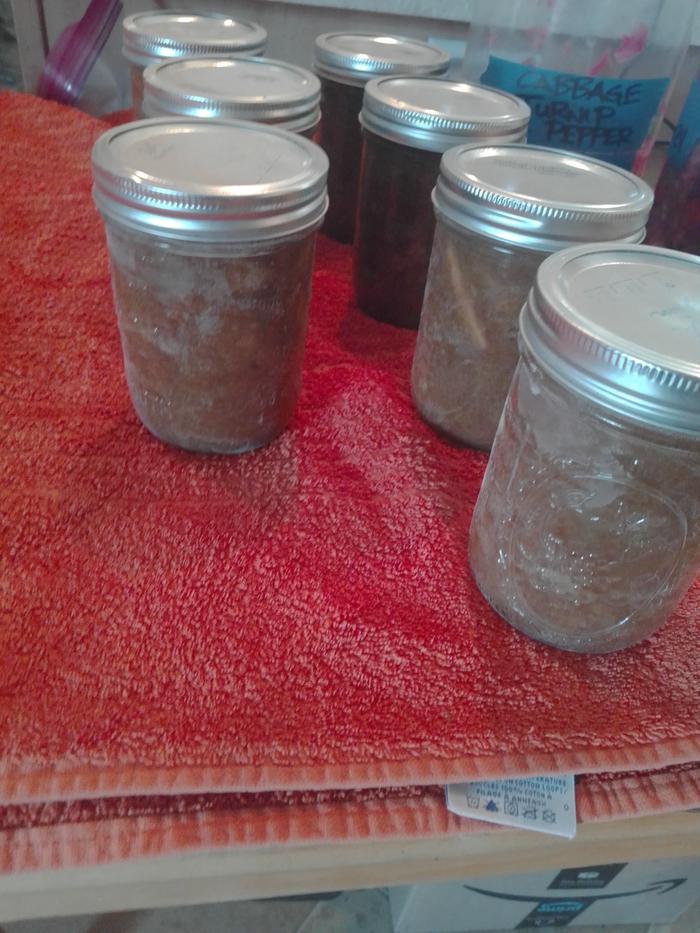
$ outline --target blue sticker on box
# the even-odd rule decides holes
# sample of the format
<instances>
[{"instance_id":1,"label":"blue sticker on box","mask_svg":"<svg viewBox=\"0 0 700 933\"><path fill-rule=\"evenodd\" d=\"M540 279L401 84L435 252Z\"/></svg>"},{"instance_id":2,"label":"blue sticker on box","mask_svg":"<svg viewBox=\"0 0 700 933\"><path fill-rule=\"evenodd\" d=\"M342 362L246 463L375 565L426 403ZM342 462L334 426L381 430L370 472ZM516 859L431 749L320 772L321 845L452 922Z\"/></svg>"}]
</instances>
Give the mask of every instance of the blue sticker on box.
<instances>
[{"instance_id":1,"label":"blue sticker on box","mask_svg":"<svg viewBox=\"0 0 700 933\"><path fill-rule=\"evenodd\" d=\"M572 150L600 158L630 170L636 155L647 136L652 122L669 83L667 78L647 79L607 78L574 74L526 65L491 56L486 70L481 77L482 83L513 93L526 101L533 111L528 133L528 143Z\"/></svg>"},{"instance_id":2,"label":"blue sticker on box","mask_svg":"<svg viewBox=\"0 0 700 933\"><path fill-rule=\"evenodd\" d=\"M700 139L700 80L696 80L691 87L669 148L668 159L675 168L682 168L687 162Z\"/></svg>"}]
</instances>

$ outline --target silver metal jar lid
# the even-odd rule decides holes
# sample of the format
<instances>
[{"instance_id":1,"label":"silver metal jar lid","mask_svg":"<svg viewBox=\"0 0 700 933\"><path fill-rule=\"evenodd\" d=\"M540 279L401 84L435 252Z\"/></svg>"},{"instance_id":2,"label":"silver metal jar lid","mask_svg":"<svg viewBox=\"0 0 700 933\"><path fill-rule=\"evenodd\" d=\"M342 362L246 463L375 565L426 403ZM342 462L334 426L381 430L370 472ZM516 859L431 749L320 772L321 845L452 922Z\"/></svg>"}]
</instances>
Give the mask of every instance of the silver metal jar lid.
<instances>
[{"instance_id":1,"label":"silver metal jar lid","mask_svg":"<svg viewBox=\"0 0 700 933\"><path fill-rule=\"evenodd\" d=\"M553 254L542 263L520 319L521 345L547 373L580 395L616 413L646 425L700 436L700 258L659 248L625 244L608 243L573 247Z\"/></svg>"},{"instance_id":2,"label":"silver metal jar lid","mask_svg":"<svg viewBox=\"0 0 700 933\"><path fill-rule=\"evenodd\" d=\"M531 110L525 102L506 92L475 84L429 77L400 76L373 80L366 87L360 120L364 128L387 139L417 148L440 152L466 141L519 141L525 138Z\"/></svg>"},{"instance_id":3,"label":"silver metal jar lid","mask_svg":"<svg viewBox=\"0 0 700 933\"><path fill-rule=\"evenodd\" d=\"M335 32L318 36L315 43L315 70L319 75L342 83L361 86L370 79L379 75L400 74L432 75L443 74L447 71L450 59L446 52L424 42L399 36L363 33L349 33Z\"/></svg>"},{"instance_id":4,"label":"silver metal jar lid","mask_svg":"<svg viewBox=\"0 0 700 933\"><path fill-rule=\"evenodd\" d=\"M144 113L149 117L169 115L252 120L295 131L307 130L316 125L320 118L320 83L318 78L307 70L282 62L264 59L202 57L164 62L150 67L144 72Z\"/></svg>"},{"instance_id":5,"label":"silver metal jar lid","mask_svg":"<svg viewBox=\"0 0 700 933\"><path fill-rule=\"evenodd\" d=\"M254 55L264 51L267 38L267 31L256 23L236 20L224 14L159 11L155 10L126 16L122 26L123 54L131 63L145 67L164 58L180 58L204 55L226 55L241 54Z\"/></svg>"},{"instance_id":6,"label":"silver metal jar lid","mask_svg":"<svg viewBox=\"0 0 700 933\"><path fill-rule=\"evenodd\" d=\"M247 242L281 237L317 227L327 208L326 181L328 161L320 147L301 136L260 124L180 117L138 121L119 126L103 134L92 149L93 195L101 214L126 226L171 238L204 241Z\"/></svg>"},{"instance_id":7,"label":"silver metal jar lid","mask_svg":"<svg viewBox=\"0 0 700 933\"><path fill-rule=\"evenodd\" d=\"M484 146L459 146L444 153L433 199L436 210L457 225L487 236L531 249L553 251L578 243L611 240L639 242L645 237L645 226L653 201L653 192L645 182L631 173L605 162L565 151L542 147L512 144Z\"/></svg>"}]
</instances>

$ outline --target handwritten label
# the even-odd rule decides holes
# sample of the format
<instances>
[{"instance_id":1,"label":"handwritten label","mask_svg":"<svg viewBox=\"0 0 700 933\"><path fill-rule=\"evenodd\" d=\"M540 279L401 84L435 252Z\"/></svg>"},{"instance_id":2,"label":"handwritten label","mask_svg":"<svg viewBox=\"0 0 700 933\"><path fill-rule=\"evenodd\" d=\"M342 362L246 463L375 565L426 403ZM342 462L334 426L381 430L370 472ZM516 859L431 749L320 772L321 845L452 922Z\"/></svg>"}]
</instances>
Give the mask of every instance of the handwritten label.
<instances>
[{"instance_id":1,"label":"handwritten label","mask_svg":"<svg viewBox=\"0 0 700 933\"><path fill-rule=\"evenodd\" d=\"M646 137L668 84L668 79L619 79L580 75L520 64L492 56L481 78L482 83L508 91L524 99L531 106L532 114L528 134L528 143L573 150L601 158L630 170L637 153Z\"/></svg>"},{"instance_id":2,"label":"handwritten label","mask_svg":"<svg viewBox=\"0 0 700 933\"><path fill-rule=\"evenodd\" d=\"M686 164L695 148L700 140L700 79L695 81L692 85L675 131L669 148L668 159L675 168L681 168Z\"/></svg>"},{"instance_id":3,"label":"handwritten label","mask_svg":"<svg viewBox=\"0 0 700 933\"><path fill-rule=\"evenodd\" d=\"M527 829L573 838L576 832L576 813L574 775L565 775L480 781L448 785L446 789L447 806L449 810L461 816L509 826Z\"/></svg>"}]
</instances>

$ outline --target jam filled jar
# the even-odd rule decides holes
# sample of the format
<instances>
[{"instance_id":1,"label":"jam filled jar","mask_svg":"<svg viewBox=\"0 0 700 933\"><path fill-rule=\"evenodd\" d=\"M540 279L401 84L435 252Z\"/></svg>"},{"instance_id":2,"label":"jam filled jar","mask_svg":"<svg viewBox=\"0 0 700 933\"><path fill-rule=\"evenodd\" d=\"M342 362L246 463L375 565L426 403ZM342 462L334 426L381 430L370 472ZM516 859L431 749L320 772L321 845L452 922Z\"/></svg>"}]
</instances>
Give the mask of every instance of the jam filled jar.
<instances>
[{"instance_id":1,"label":"jam filled jar","mask_svg":"<svg viewBox=\"0 0 700 933\"><path fill-rule=\"evenodd\" d=\"M129 64L134 112L138 116L142 115L143 86L143 72L148 66L167 60L213 55L227 57L238 55L253 56L264 52L267 39L267 30L255 23L236 20L222 13L180 13L154 10L124 17L122 29L122 52Z\"/></svg>"},{"instance_id":2,"label":"jam filled jar","mask_svg":"<svg viewBox=\"0 0 700 933\"><path fill-rule=\"evenodd\" d=\"M561 648L581 652L611 652L647 638L668 619L700 571L700 259L672 251L625 244L599 244L568 248L546 259L540 267L520 321L521 356L497 434L471 526L469 552L472 570L483 595L508 622L529 636Z\"/></svg>"},{"instance_id":3,"label":"jam filled jar","mask_svg":"<svg viewBox=\"0 0 700 933\"><path fill-rule=\"evenodd\" d=\"M326 209L327 158L318 146L298 135L252 123L184 118L162 118L126 124L102 135L93 148L94 198L105 222L117 318L130 396L139 418L157 438L192 451L238 454L268 444L286 428L299 396L315 235Z\"/></svg>"},{"instance_id":4,"label":"jam filled jar","mask_svg":"<svg viewBox=\"0 0 700 933\"><path fill-rule=\"evenodd\" d=\"M642 241L653 198L650 188L635 175L609 164L572 153L532 146L509 145L481 147L456 147L445 154L433 198L437 225L412 371L412 394L419 412L433 427L457 442L483 449L490 449L518 358L517 335L518 318L540 262L553 251L579 243L595 241Z\"/></svg>"},{"instance_id":5,"label":"jam filled jar","mask_svg":"<svg viewBox=\"0 0 700 933\"><path fill-rule=\"evenodd\" d=\"M146 116L185 116L247 120L268 124L311 137L320 121L320 81L309 71L286 63L260 58L254 59L203 57L194 59L182 59L151 66L145 71L143 109Z\"/></svg>"},{"instance_id":6,"label":"jam filled jar","mask_svg":"<svg viewBox=\"0 0 700 933\"><path fill-rule=\"evenodd\" d=\"M348 243L353 241L362 148L362 139L358 120L362 105L364 87L367 81L379 75L396 74L434 75L446 73L450 59L445 52L426 43L398 36L357 33L330 33L317 37L315 47L315 70L322 81L322 115L320 144L329 156L330 164L328 184L330 205L322 231L339 242Z\"/></svg>"},{"instance_id":7,"label":"jam filled jar","mask_svg":"<svg viewBox=\"0 0 700 933\"><path fill-rule=\"evenodd\" d=\"M515 96L478 85L428 78L398 77L373 80L366 88L361 118L364 135L364 144L355 247L354 280L357 303L364 312L377 319L400 327L416 328L419 322L435 226L431 195L438 176L441 157L446 150L466 140L482 143L496 140L506 142L523 140L530 115L529 107Z\"/></svg>"}]
</instances>

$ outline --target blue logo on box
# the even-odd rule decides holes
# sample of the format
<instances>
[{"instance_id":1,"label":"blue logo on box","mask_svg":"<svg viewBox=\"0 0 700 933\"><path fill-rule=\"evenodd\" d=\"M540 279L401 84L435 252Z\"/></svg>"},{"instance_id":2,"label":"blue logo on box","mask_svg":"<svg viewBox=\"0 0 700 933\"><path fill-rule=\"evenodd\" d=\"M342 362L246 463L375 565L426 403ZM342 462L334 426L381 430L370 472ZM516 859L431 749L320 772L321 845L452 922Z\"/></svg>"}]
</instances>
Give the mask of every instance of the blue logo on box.
<instances>
[{"instance_id":1,"label":"blue logo on box","mask_svg":"<svg viewBox=\"0 0 700 933\"><path fill-rule=\"evenodd\" d=\"M612 894L596 894L576 899L561 897L544 897L503 893L468 885L462 885L466 889L496 899L536 904L524 919L519 923L517 929L542 926L566 926L590 906L597 901L623 898L652 893L663 894L673 890L686 882L686 878L677 878L649 883L645 888Z\"/></svg>"}]
</instances>

